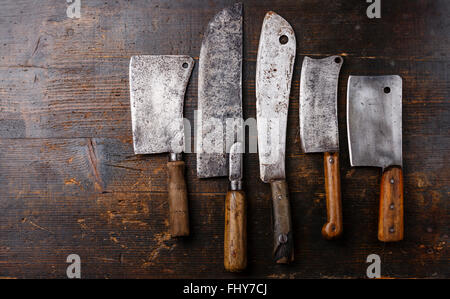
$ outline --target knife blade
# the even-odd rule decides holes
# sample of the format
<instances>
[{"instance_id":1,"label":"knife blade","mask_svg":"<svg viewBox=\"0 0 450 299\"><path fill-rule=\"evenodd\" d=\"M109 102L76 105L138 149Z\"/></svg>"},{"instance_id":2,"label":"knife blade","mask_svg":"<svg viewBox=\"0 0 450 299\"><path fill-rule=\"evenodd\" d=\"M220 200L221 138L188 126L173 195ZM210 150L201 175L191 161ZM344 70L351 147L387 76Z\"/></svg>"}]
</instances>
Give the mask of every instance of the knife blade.
<instances>
[{"instance_id":1,"label":"knife blade","mask_svg":"<svg viewBox=\"0 0 450 299\"><path fill-rule=\"evenodd\" d=\"M171 235L175 237L189 235L188 199L184 177L184 163L181 158L184 150L184 135L183 106L185 91L195 62L190 56L173 55L140 55L131 57L129 73L130 83L130 100L134 150L135 154L144 154L169 153L168 174L169 221Z\"/></svg>"},{"instance_id":2,"label":"knife blade","mask_svg":"<svg viewBox=\"0 0 450 299\"><path fill-rule=\"evenodd\" d=\"M244 270L247 264L247 233L246 228L247 224L246 211L246 201L245 194L242 188L243 166L243 150L242 143L237 142L230 148L229 161L229 171L230 189L227 193L225 207L224 260L225 269L231 272L238 272Z\"/></svg>"},{"instance_id":3,"label":"knife blade","mask_svg":"<svg viewBox=\"0 0 450 299\"><path fill-rule=\"evenodd\" d=\"M403 222L403 184L402 161L402 78L396 75L391 76L350 76L348 81L347 98L347 125L351 166L368 166L381 167L383 171L381 182L380 205L378 231L378 240L385 242L389 242L402 240L404 231Z\"/></svg>"},{"instance_id":4,"label":"knife blade","mask_svg":"<svg viewBox=\"0 0 450 299\"><path fill-rule=\"evenodd\" d=\"M343 62L342 56L332 56L321 59L314 59L307 57L304 58L302 67L300 83L300 107L299 111L300 127L301 146L304 153L309 153L324 152L325 188L326 192L327 214L327 222L322 229L322 235L327 239L334 239L339 237L343 232L341 195L339 165L339 139L337 109L337 93L339 73Z\"/></svg>"},{"instance_id":5,"label":"knife blade","mask_svg":"<svg viewBox=\"0 0 450 299\"><path fill-rule=\"evenodd\" d=\"M277 14L271 11L266 14L263 22L259 44L256 73L256 94L258 145L260 168L260 177L262 181L271 185L273 205L274 239L274 248L273 253L276 263L288 263L293 261L294 255L293 246L292 225L285 172L285 152L287 117L292 76L296 50L296 41L294 32L289 23Z\"/></svg>"},{"instance_id":6,"label":"knife blade","mask_svg":"<svg viewBox=\"0 0 450 299\"><path fill-rule=\"evenodd\" d=\"M243 34L242 23L242 3L237 3L232 6L224 9L215 15L208 24L201 46L199 65L198 105L200 122L198 132L197 176L201 178L228 176L228 166L227 154L230 148L236 141L237 130L228 129L231 120L242 120L242 38Z\"/></svg>"}]
</instances>

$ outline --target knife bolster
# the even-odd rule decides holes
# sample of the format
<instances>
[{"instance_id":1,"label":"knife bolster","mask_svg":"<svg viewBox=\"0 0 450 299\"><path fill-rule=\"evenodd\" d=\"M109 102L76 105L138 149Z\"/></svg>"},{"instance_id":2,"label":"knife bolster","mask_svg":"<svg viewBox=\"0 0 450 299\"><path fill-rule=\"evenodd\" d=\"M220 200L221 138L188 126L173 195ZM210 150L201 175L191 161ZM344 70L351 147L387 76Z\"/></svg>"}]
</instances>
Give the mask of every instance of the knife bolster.
<instances>
[{"instance_id":1,"label":"knife bolster","mask_svg":"<svg viewBox=\"0 0 450 299\"><path fill-rule=\"evenodd\" d=\"M285 180L278 180L270 183L272 192L273 210L273 219L274 241L274 249L273 253L275 262L282 264L288 264L294 260L294 244L293 239L291 215L287 184Z\"/></svg>"},{"instance_id":2,"label":"knife bolster","mask_svg":"<svg viewBox=\"0 0 450 299\"><path fill-rule=\"evenodd\" d=\"M403 214L403 176L401 167L393 166L384 170L381 181L380 200L378 235L378 239L383 242L393 242L402 240L404 235Z\"/></svg>"},{"instance_id":3,"label":"knife bolster","mask_svg":"<svg viewBox=\"0 0 450 299\"><path fill-rule=\"evenodd\" d=\"M188 236L189 234L189 222L188 207L187 190L184 175L184 171L185 165L184 161L170 161L167 163L168 173L168 188L169 210L169 223L171 236L175 237Z\"/></svg>"}]
</instances>

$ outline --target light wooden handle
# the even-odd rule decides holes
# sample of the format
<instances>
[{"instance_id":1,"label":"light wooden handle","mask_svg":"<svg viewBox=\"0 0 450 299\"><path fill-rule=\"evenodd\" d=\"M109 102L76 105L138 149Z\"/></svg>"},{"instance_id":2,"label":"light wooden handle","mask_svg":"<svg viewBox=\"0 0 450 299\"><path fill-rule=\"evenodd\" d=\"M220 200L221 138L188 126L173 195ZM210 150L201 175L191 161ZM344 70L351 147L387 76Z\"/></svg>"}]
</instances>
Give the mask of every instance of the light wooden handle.
<instances>
[{"instance_id":1,"label":"light wooden handle","mask_svg":"<svg viewBox=\"0 0 450 299\"><path fill-rule=\"evenodd\" d=\"M384 171L381 181L380 202L378 236L379 241L390 242L399 241L403 239L404 232L403 217L403 177L401 167L390 167Z\"/></svg>"},{"instance_id":2,"label":"light wooden handle","mask_svg":"<svg viewBox=\"0 0 450 299\"><path fill-rule=\"evenodd\" d=\"M322 231L323 237L330 240L337 238L342 235L343 230L342 215L341 190L340 181L339 156L339 152L332 153L326 152L324 155L325 183L327 214L327 223L323 226Z\"/></svg>"},{"instance_id":3,"label":"light wooden handle","mask_svg":"<svg viewBox=\"0 0 450 299\"><path fill-rule=\"evenodd\" d=\"M242 191L228 191L225 203L225 216L224 261L224 266L227 271L234 272L239 272L245 269L247 265L247 234L246 227L247 223L246 210L246 202L245 193Z\"/></svg>"},{"instance_id":4,"label":"light wooden handle","mask_svg":"<svg viewBox=\"0 0 450 299\"><path fill-rule=\"evenodd\" d=\"M184 161L172 161L167 163L168 173L168 188L169 210L169 223L171 236L175 237L188 236L189 234L189 224L188 205L187 190L184 175L184 168L185 164Z\"/></svg>"},{"instance_id":5,"label":"light wooden handle","mask_svg":"<svg viewBox=\"0 0 450 299\"><path fill-rule=\"evenodd\" d=\"M284 180L271 182L272 198L273 202L274 246L274 259L276 263L285 264L292 262L294 259L294 247L291 216L287 182Z\"/></svg>"}]
</instances>

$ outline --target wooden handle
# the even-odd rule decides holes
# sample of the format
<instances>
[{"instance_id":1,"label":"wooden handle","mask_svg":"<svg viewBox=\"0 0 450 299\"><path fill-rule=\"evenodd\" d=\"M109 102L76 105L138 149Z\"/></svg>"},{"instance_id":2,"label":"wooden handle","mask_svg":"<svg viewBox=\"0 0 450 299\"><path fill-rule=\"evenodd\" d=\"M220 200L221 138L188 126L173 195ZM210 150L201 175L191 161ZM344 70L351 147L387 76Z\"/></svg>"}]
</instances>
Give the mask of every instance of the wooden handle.
<instances>
[{"instance_id":1,"label":"wooden handle","mask_svg":"<svg viewBox=\"0 0 450 299\"><path fill-rule=\"evenodd\" d=\"M168 187L169 209L169 223L171 236L175 237L188 236L189 234L189 222L188 207L187 190L184 175L184 161L172 161L167 163L168 171Z\"/></svg>"},{"instance_id":2,"label":"wooden handle","mask_svg":"<svg viewBox=\"0 0 450 299\"><path fill-rule=\"evenodd\" d=\"M288 193L288 187L285 180L271 182L272 198L273 202L274 246L274 259L276 263L286 264L292 262L294 259L294 248L290 207Z\"/></svg>"},{"instance_id":3,"label":"wooden handle","mask_svg":"<svg viewBox=\"0 0 450 299\"><path fill-rule=\"evenodd\" d=\"M247 235L246 226L247 222L246 211L246 204L245 193L242 191L228 191L225 203L225 217L224 262L225 270L232 272L239 272L245 269L247 264Z\"/></svg>"},{"instance_id":4,"label":"wooden handle","mask_svg":"<svg viewBox=\"0 0 450 299\"><path fill-rule=\"evenodd\" d=\"M380 202L378 236L379 241L390 242L399 241L403 239L404 232L403 219L403 177L401 167L390 167L384 171L381 181Z\"/></svg>"},{"instance_id":5,"label":"wooden handle","mask_svg":"<svg viewBox=\"0 0 450 299\"><path fill-rule=\"evenodd\" d=\"M342 214L341 194L339 160L339 152L331 153L326 152L324 155L325 183L327 214L327 222L322 229L322 234L324 238L331 240L340 237L343 231Z\"/></svg>"}]
</instances>

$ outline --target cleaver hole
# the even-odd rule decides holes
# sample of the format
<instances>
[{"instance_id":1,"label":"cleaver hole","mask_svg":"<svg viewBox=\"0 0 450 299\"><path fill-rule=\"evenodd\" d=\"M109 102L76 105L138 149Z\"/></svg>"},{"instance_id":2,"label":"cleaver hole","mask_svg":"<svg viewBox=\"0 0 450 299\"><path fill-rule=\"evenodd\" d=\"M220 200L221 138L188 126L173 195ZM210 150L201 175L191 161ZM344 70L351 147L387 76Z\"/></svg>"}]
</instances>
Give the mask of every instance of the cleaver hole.
<instances>
[{"instance_id":1,"label":"cleaver hole","mask_svg":"<svg viewBox=\"0 0 450 299\"><path fill-rule=\"evenodd\" d=\"M384 89L384 93L389 94L391 91L392 90L388 87L385 87Z\"/></svg>"},{"instance_id":2,"label":"cleaver hole","mask_svg":"<svg viewBox=\"0 0 450 299\"><path fill-rule=\"evenodd\" d=\"M334 62L338 64L341 63L341 58L340 57L336 57L334 61L336 61Z\"/></svg>"},{"instance_id":3,"label":"cleaver hole","mask_svg":"<svg viewBox=\"0 0 450 299\"><path fill-rule=\"evenodd\" d=\"M186 69L187 67L188 69L188 62L187 64L186 62L182 64L182 67Z\"/></svg>"},{"instance_id":4,"label":"cleaver hole","mask_svg":"<svg viewBox=\"0 0 450 299\"><path fill-rule=\"evenodd\" d=\"M285 44L289 41L289 38L285 35L281 35L283 36L280 36L279 40L280 44L284 45Z\"/></svg>"}]
</instances>

